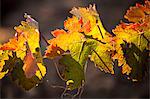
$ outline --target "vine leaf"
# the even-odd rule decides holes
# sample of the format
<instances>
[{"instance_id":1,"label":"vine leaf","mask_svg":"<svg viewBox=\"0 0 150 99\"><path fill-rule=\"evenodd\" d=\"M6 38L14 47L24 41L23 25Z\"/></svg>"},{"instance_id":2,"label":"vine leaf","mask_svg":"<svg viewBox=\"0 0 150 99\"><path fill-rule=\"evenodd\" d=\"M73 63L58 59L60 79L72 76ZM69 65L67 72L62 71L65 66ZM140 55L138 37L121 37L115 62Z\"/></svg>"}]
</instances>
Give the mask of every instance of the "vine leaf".
<instances>
[{"instance_id":1,"label":"vine leaf","mask_svg":"<svg viewBox=\"0 0 150 99\"><path fill-rule=\"evenodd\" d=\"M53 59L59 57L57 56L62 56L65 52L69 50L70 54L69 58L70 57L80 64L80 65L85 73L86 71L86 67L87 59L90 58L90 59L100 70L105 72L108 73L115 74L114 69L113 63L116 59L118 62L118 66L120 66L122 71L122 74L126 74L128 78L132 80L132 81L136 81L138 80L140 81L143 76L142 71L142 66L145 66L140 62L143 61L147 61L143 57L141 53L145 53L146 50L148 50L149 36L150 32L149 9L149 1L146 0L144 5L137 4L135 7L131 7L127 12L125 16L125 18L129 20L129 23L125 23L123 22L121 23L114 29L111 31L116 35L112 35L105 30L99 17L99 14L97 13L95 5L91 5L87 8L83 8L81 7L75 8L75 7L69 12L74 15L73 16L68 18L64 22L64 26L65 30L62 29L58 30L58 29L52 32L54 38L48 41L50 45L47 48L45 55L46 58ZM64 64L67 63L68 67L70 63L70 68L73 68L71 63L67 62L69 59L67 60L63 60ZM82 81L74 81L73 78L66 80L76 83ZM130 47L134 49L138 50L138 52L127 51L130 50ZM134 65L128 60L133 60L135 59L134 64ZM78 88L82 85L80 85L79 87L79 85L75 87ZM67 71L64 71L64 75L65 73ZM72 89L71 86L70 89ZM69 74L72 75L74 74Z\"/></svg>"},{"instance_id":2,"label":"vine leaf","mask_svg":"<svg viewBox=\"0 0 150 99\"><path fill-rule=\"evenodd\" d=\"M58 58L58 56L60 56L64 54L65 54L65 52L69 50L71 57L67 56L61 59L61 60L65 60L65 62L60 61L60 63L64 66L65 70L62 74L64 74L67 76L64 78L66 81L66 85L68 81L73 80L74 84L71 86L72 85L67 85L67 90L73 90L75 88L79 88L84 80L85 79L82 79L84 76L84 72L83 68L84 66L78 63L79 52L77 51L80 51L82 46L83 38L84 36L81 34L77 32L66 32L62 34L62 30L61 29L59 34L58 31L59 33L59 30L55 30L55 31L51 32L56 35L56 33L56 31L58 35L57 36L57 37L52 39L48 41L50 44L47 48L45 55L45 57L51 59ZM69 74L65 72L68 71L69 71ZM67 60L67 62L65 58L69 59ZM78 77L76 76L80 76ZM80 77L81 76L81 78Z\"/></svg>"},{"instance_id":3,"label":"vine leaf","mask_svg":"<svg viewBox=\"0 0 150 99\"><path fill-rule=\"evenodd\" d=\"M46 69L44 65L43 66L43 61L42 56L40 50L39 40L40 40L39 36L38 23L30 16L26 14L25 15L26 21L22 21L21 24L21 25L15 27L16 33L14 37L8 40L10 41L7 42L0 46L0 48L1 54L0 52L1 60L1 69L0 73L5 72L9 73L7 74L15 73L11 75L14 76L19 76L15 78L18 79L20 79L20 81L22 76L24 80L26 80L25 82L21 81L19 82L22 84L24 83L23 87L27 87L25 84L33 80L31 79L36 77L37 80L33 83L39 83L38 81L42 79L46 73ZM22 60L18 62L23 62L23 66L22 63L17 64L15 60ZM28 90L34 86L35 84L28 88L24 88L27 89L29 89ZM20 72L21 73L20 75L16 74L16 72ZM15 53L15 56L12 55L12 53ZM6 64L6 60L8 61L7 66ZM3 54L6 54L6 56L3 56ZM5 76L3 74L1 78ZM12 57L12 61L11 58L8 58L8 57ZM18 66L20 67L15 67ZM5 74L7 73L2 73ZM11 77L14 78L16 77ZM22 68L22 72L21 70ZM10 68L7 68L8 67Z\"/></svg>"},{"instance_id":4,"label":"vine leaf","mask_svg":"<svg viewBox=\"0 0 150 99\"><path fill-rule=\"evenodd\" d=\"M38 67L36 63L36 60L31 52L29 48L28 43L25 44L27 44L27 48L26 55L24 58L24 62L23 69L27 78L31 78L34 74L35 76L35 74L38 69Z\"/></svg>"},{"instance_id":5,"label":"vine leaf","mask_svg":"<svg viewBox=\"0 0 150 99\"><path fill-rule=\"evenodd\" d=\"M9 71L2 72L3 66L5 65L5 61L9 59L9 55L12 53L8 51L4 51L0 50L0 79L2 79L8 72Z\"/></svg>"},{"instance_id":6,"label":"vine leaf","mask_svg":"<svg viewBox=\"0 0 150 99\"><path fill-rule=\"evenodd\" d=\"M87 8L80 7L76 8L75 7L69 12L72 14L77 17L80 23L82 23L82 27L80 31L85 33L87 35L93 36L92 37L100 40L105 37L105 36L109 34L109 32L108 34L106 30L105 30L99 17L99 15L96 10L96 6L95 5L91 5Z\"/></svg>"},{"instance_id":7,"label":"vine leaf","mask_svg":"<svg viewBox=\"0 0 150 99\"><path fill-rule=\"evenodd\" d=\"M146 16L146 14L150 14L150 10L149 5L150 7L150 2L147 0L145 0L145 5L142 5L137 3L136 6L132 7L130 7L129 11L128 9L126 15L124 17L130 21L133 22L139 22L143 20L144 20L144 19Z\"/></svg>"},{"instance_id":8,"label":"vine leaf","mask_svg":"<svg viewBox=\"0 0 150 99\"><path fill-rule=\"evenodd\" d=\"M116 51L115 56L114 54L113 59L117 59L118 61L119 66L123 65L122 66L122 73L126 73L133 81L141 81L143 76L142 72L146 70L141 68L146 67L148 66L146 64L142 64L141 62L145 62L148 60L144 58L143 55L148 58L148 57L146 54L149 49L148 47L150 34L150 18L149 14L150 9L148 5L150 4L150 2L147 0L145 2L145 5L138 4L137 3L135 7L131 7L127 12L125 16L125 18L134 23L123 23L123 22L120 24L114 29L113 28L113 32L116 36L117 40L115 41L116 43L116 45L114 45L119 47L115 47ZM124 47L122 46L123 44L124 46ZM119 50L116 49L120 48L119 49ZM132 51L131 49L132 47ZM120 45L117 45L118 44Z\"/></svg>"},{"instance_id":9,"label":"vine leaf","mask_svg":"<svg viewBox=\"0 0 150 99\"><path fill-rule=\"evenodd\" d=\"M81 86L84 82L85 78L84 77L84 72L81 66L76 60L72 58L70 54L65 54L67 55L63 55L61 59L59 60L59 64L62 65L64 65L64 69L63 76L66 81L67 89L68 90L73 90L77 88L79 88L79 85L81 88Z\"/></svg>"},{"instance_id":10,"label":"vine leaf","mask_svg":"<svg viewBox=\"0 0 150 99\"><path fill-rule=\"evenodd\" d=\"M92 54L90 60L91 58L91 62L92 61L96 64L98 68L100 68L101 71L104 71L108 73L114 74L113 66L113 62L111 58L111 54L105 47L105 45L100 44L99 43L95 49L94 48Z\"/></svg>"},{"instance_id":11,"label":"vine leaf","mask_svg":"<svg viewBox=\"0 0 150 99\"><path fill-rule=\"evenodd\" d=\"M127 23L122 23L116 27L113 31L116 35L117 37L129 43L133 43L142 51L147 47L148 43L148 39L144 37L146 31L139 29L142 28L142 24L137 23L133 23L125 24Z\"/></svg>"},{"instance_id":12,"label":"vine leaf","mask_svg":"<svg viewBox=\"0 0 150 99\"><path fill-rule=\"evenodd\" d=\"M132 72L130 73L129 78L130 79L133 81L141 81L143 78L144 80L145 72L149 70L147 70L148 66L148 51L144 50L145 51L140 51L140 49L139 49L135 46L136 45L132 43L130 47L126 45L127 44L122 45L126 61L126 62L131 69L132 67Z\"/></svg>"},{"instance_id":13,"label":"vine leaf","mask_svg":"<svg viewBox=\"0 0 150 99\"><path fill-rule=\"evenodd\" d=\"M62 96L63 96L66 91L71 91L82 88L85 82L86 65L89 58L101 71L103 71L106 73L115 74L114 66L113 62L117 60L118 64L117 65L121 67L122 73L127 75L127 77L133 81L139 81L143 79L144 75L147 70L148 64L148 57L150 33L150 1L146 0L144 5L138 4L135 6L130 8L124 16L129 22L127 23L122 22L111 31L115 34L114 35L107 32L103 26L96 9L96 5L91 5L87 8L81 7L74 7L70 12L72 15L72 17L68 17L64 22L64 29L57 29L51 32L54 38L48 40L48 44L44 57L49 59L53 59L58 58L59 65L62 65L64 71L61 72L62 79L64 79L66 83L66 88ZM21 22L21 25L15 27L16 33L14 37L10 39L7 43L0 45L0 80L6 75L13 81L24 88L25 90L29 90L39 84L42 79L46 73L46 69L43 63L43 58L41 54L39 40L40 42L38 22L33 19L30 15L25 14L24 16L26 20ZM65 53L69 51L69 54ZM79 94L77 91L77 93L75 96Z\"/></svg>"},{"instance_id":14,"label":"vine leaf","mask_svg":"<svg viewBox=\"0 0 150 99\"><path fill-rule=\"evenodd\" d=\"M128 9L126 15L124 17L130 21L133 22L138 22L142 20L145 16L145 13L144 12L141 8L137 7L141 5L140 4L138 4L134 7L130 7L129 11ZM142 7L143 6L141 6L141 7Z\"/></svg>"},{"instance_id":15,"label":"vine leaf","mask_svg":"<svg viewBox=\"0 0 150 99\"><path fill-rule=\"evenodd\" d=\"M76 32L66 32L63 30L56 30L52 32L52 34L56 34L57 31L57 34L60 34L56 36L58 37L52 39L48 41L50 45L48 46L46 51L45 53L45 57L52 59L50 58L56 58L56 56L58 56L64 53L65 51L70 50L70 51L72 54L72 56L74 52L75 55L74 56L74 57L78 57L78 54L75 54L77 51L79 51L81 46L82 46L82 43L84 39L84 35L80 34L82 33ZM63 31L65 32L62 32Z\"/></svg>"},{"instance_id":16,"label":"vine leaf","mask_svg":"<svg viewBox=\"0 0 150 99\"><path fill-rule=\"evenodd\" d=\"M104 38L107 38L110 34L104 29L96 11L95 6L90 5L89 8L74 8L70 11L73 15L73 17L69 18L64 22L64 26L66 30L61 29L57 29L51 32L54 37L55 38L53 38L49 40L48 41L50 45L48 46L46 51L45 52L45 57L51 59L58 58L58 56L62 56L64 58L60 59L60 63L64 65L65 70L63 74L65 74L66 84L70 81L74 83L73 84L72 86L68 86L68 89L72 90L78 88L82 86L85 79L84 74L86 71L86 64L89 57L91 56L91 59L102 71L114 74L113 68L112 65L112 60L110 56L110 52L107 52L108 49L109 51L109 45L102 41L100 41ZM68 49L70 53L69 56L63 56ZM98 49L102 46L106 46L105 51ZM99 51L98 52L98 54L94 52L93 50ZM105 52L107 53L102 55L101 53L105 53ZM101 60L99 56L103 58ZM76 69L79 68L80 66L80 69ZM66 72L70 71L69 72L69 73ZM105 65L107 64L108 66ZM78 75L79 77L76 76Z\"/></svg>"}]
</instances>

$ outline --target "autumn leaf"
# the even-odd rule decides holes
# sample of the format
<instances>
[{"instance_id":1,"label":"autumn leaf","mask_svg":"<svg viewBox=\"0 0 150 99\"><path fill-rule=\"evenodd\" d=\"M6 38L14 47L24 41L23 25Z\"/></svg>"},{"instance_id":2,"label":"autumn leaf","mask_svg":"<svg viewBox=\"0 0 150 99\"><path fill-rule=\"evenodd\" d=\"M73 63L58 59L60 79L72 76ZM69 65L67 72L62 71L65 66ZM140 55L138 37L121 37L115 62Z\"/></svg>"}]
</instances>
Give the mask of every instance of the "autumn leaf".
<instances>
[{"instance_id":1,"label":"autumn leaf","mask_svg":"<svg viewBox=\"0 0 150 99\"><path fill-rule=\"evenodd\" d=\"M145 14L143 10L136 6L137 7L130 7L130 10L128 10L125 16L125 19L126 17L129 21L134 22L138 22L142 20L145 16Z\"/></svg>"},{"instance_id":2,"label":"autumn leaf","mask_svg":"<svg viewBox=\"0 0 150 99\"><path fill-rule=\"evenodd\" d=\"M91 5L90 4L89 8L82 8L84 7L75 8L75 7L69 12L74 15L80 20L82 19L82 31L87 35L89 35L93 37L94 38L96 38L100 40L106 36L106 34L108 34L106 30L105 30L99 17L99 15L96 10L96 6L94 4L93 6Z\"/></svg>"},{"instance_id":3,"label":"autumn leaf","mask_svg":"<svg viewBox=\"0 0 150 99\"><path fill-rule=\"evenodd\" d=\"M117 36L114 38L117 38L114 49L115 47L116 52L113 56L112 58L118 60L118 65L121 66L122 64L122 71L123 75L125 72L131 79L132 80L141 81L141 80L143 76L142 70L143 66L147 67L147 65L140 63L146 61L145 57L147 57L147 55L145 55L146 51L146 50L150 49L148 48L150 33L150 21L148 21L150 18L148 11L150 10L148 6L147 7L149 1L145 1L145 5L136 4L136 6L134 7L132 7L128 10L126 15L124 16L130 21L134 23L123 23L123 22L116 27L113 31L113 33ZM125 47L121 46L123 45L127 47ZM139 17L135 16L138 15ZM131 49L132 47L132 51ZM145 14L146 13L148 14ZM144 55L146 56L143 56Z\"/></svg>"},{"instance_id":4,"label":"autumn leaf","mask_svg":"<svg viewBox=\"0 0 150 99\"><path fill-rule=\"evenodd\" d=\"M77 73L74 75L77 75L81 76L80 72L81 73L85 74L84 73L83 68L84 66L79 64L77 67L78 68L80 67L82 69L77 69L76 71L76 65L77 63L78 61L79 53L78 51L81 50L83 39L84 41L83 37L85 37L81 34L77 32L67 33L67 32L62 34L60 33L57 33L61 35L59 35L55 38L52 39L48 41L50 44L47 48L45 55L45 57L50 58L48 59L53 59L58 57L59 56L60 56L66 52L68 50L69 50L72 57L68 58L66 58L70 60L69 63L67 62L66 62L67 64L66 64L62 62L61 63L65 65L63 66L69 68L69 71L72 71L68 74L70 74L71 72L73 77L69 78L71 77L67 74L68 76L65 78L67 83L68 80L73 80L75 85L73 87L69 86L68 85L68 89L73 90L71 89L77 88L82 85L81 81L85 79L79 79L75 78L78 77L73 75L75 74L73 74L75 72ZM75 71L69 67L70 66L72 66L72 68L75 68ZM68 64L71 63L73 63L73 64ZM58 32L58 30L56 30L57 32ZM66 73L66 72L67 71L63 72ZM52 32L53 33L56 31ZM76 61L77 61L77 62L74 62ZM76 64L74 64L74 63L76 63ZM61 32L61 29L60 31ZM82 78L85 76L81 75L84 76Z\"/></svg>"},{"instance_id":5,"label":"autumn leaf","mask_svg":"<svg viewBox=\"0 0 150 99\"><path fill-rule=\"evenodd\" d=\"M90 59L95 65L95 67L106 73L109 73L115 75L115 65L119 66L123 75L128 79L134 82L143 80L145 75L148 70L149 49L150 31L150 1L145 0L145 4L137 4L129 9L124 16L128 21L127 23L121 21L121 23L117 25L115 29L112 30L112 33L107 32L104 27L94 4L87 7L75 7L69 12L73 15L67 18L64 22L64 29L57 29L51 32L53 38L47 41L48 45L44 57L45 58L58 60L55 65L60 64L56 68L59 75L62 80L65 81L65 89L62 96L69 92L73 92L74 90L78 90L78 91L73 97L83 92L79 90L84 86L86 79L86 74L87 64ZM40 41L40 36L38 22L29 15L25 14L24 16L26 20L21 22L19 26L14 27L16 32L15 36L9 39L7 43L0 44L0 79L7 76L13 81L26 90L29 90L40 84L44 77L46 73L46 69L43 63L43 58L41 53L39 41ZM62 70L58 71L60 67Z\"/></svg>"},{"instance_id":6,"label":"autumn leaf","mask_svg":"<svg viewBox=\"0 0 150 99\"><path fill-rule=\"evenodd\" d=\"M78 32L82 31L81 28L83 24L82 19L79 20L77 17L73 16L72 18L68 18L64 23L64 25L65 29L70 31L71 32Z\"/></svg>"},{"instance_id":7,"label":"autumn leaf","mask_svg":"<svg viewBox=\"0 0 150 99\"><path fill-rule=\"evenodd\" d=\"M126 14L127 15L123 16L131 22L138 22L143 21L143 20L147 15L145 14L150 14L150 9L149 5L150 7L150 2L147 0L145 0L145 5L142 5L138 3L137 2L136 6L132 7L130 7L129 11L128 9Z\"/></svg>"},{"instance_id":8,"label":"autumn leaf","mask_svg":"<svg viewBox=\"0 0 150 99\"><path fill-rule=\"evenodd\" d=\"M65 67L69 68L70 73L66 73L67 71L66 69L63 74L67 75L65 79L66 79L66 85L69 80L73 81L73 82L72 86L67 86L72 90L78 88L82 86L82 82L84 82L84 75L83 75L86 71L86 64L89 57L102 71L114 74L113 67L113 62L111 58L111 54L109 51L109 45L102 41L101 40L108 37L110 34L104 29L96 11L95 6L91 6L88 8L74 8L70 11L73 15L74 14L72 18L68 18L64 23L64 28L65 26L66 31L62 29L59 30L57 29L52 32L52 34L54 38L48 41L50 45L48 46L46 51L45 53L45 57L51 59L57 58L58 56L62 56L66 51L70 51L70 56L64 56L65 58L60 59L61 64L64 64L64 68ZM78 79L76 77L75 79L76 75L81 75L81 71L82 73L82 79ZM80 67L80 69L74 69L78 67ZM76 73L76 74L73 73L77 72ZM102 49L100 48L103 47Z\"/></svg>"},{"instance_id":9,"label":"autumn leaf","mask_svg":"<svg viewBox=\"0 0 150 99\"><path fill-rule=\"evenodd\" d=\"M5 66L5 61L9 59L9 56L7 55L11 55L11 52L7 51L4 51L0 50L0 79L2 79L8 72L8 70L4 72L2 71L4 64Z\"/></svg>"},{"instance_id":10,"label":"autumn leaf","mask_svg":"<svg viewBox=\"0 0 150 99\"><path fill-rule=\"evenodd\" d=\"M81 45L82 47L82 43L84 40L84 35L80 34L82 33L74 32L68 32L61 34L59 32L60 35L55 38L52 39L48 41L50 45L46 48L49 50L46 50L45 57L50 58L55 58L55 57L60 55L64 53L65 51L70 50L71 53L75 55L74 57L76 56L77 58L77 55L75 53L79 50L80 50ZM58 32L58 30L56 30L51 33L55 33L53 32L57 31ZM76 48L74 47L75 45L76 47ZM60 32L62 31L61 29Z\"/></svg>"},{"instance_id":11,"label":"autumn leaf","mask_svg":"<svg viewBox=\"0 0 150 99\"><path fill-rule=\"evenodd\" d=\"M129 24L123 23L121 24L114 29L113 31L116 35L117 37L124 40L129 43L134 43L141 51L145 49L147 47L148 43L148 39L146 37L145 39L144 33L145 35L145 31L141 31L137 29L142 25L138 24L134 23L135 24L131 23ZM138 30L135 30L136 29Z\"/></svg>"},{"instance_id":12,"label":"autumn leaf","mask_svg":"<svg viewBox=\"0 0 150 99\"><path fill-rule=\"evenodd\" d=\"M92 61L103 71L114 74L112 62L112 61L110 54L112 53L108 51L110 50L108 45L103 39L107 38L110 34L105 30L99 17L99 14L97 13L95 5L90 5L89 8L73 8L70 12L77 17L83 19L83 26L82 28L86 30L83 34L85 35L86 40L84 44L86 45L81 47L83 48L87 46L88 46L88 52L84 53L84 55L89 54L87 55L91 55L91 61ZM103 52L103 55L102 56L98 54L102 54ZM83 51L85 51L84 49Z\"/></svg>"},{"instance_id":13,"label":"autumn leaf","mask_svg":"<svg viewBox=\"0 0 150 99\"><path fill-rule=\"evenodd\" d=\"M19 75L19 77L23 76L24 79L28 79L27 83L35 77L40 80L44 77L46 73L46 69L44 65L43 64L43 59L40 50L39 40L40 40L39 36L38 23L30 16L26 14L25 15L26 21L22 21L20 26L15 27L16 33L14 37L8 40L10 41L7 42L0 46L0 50L3 53L7 51L10 53L10 54L6 53L9 54L6 56L11 56L11 52L12 53L15 53L14 59L12 59L12 61L8 58L9 59L4 59L4 57L2 57L1 62L2 63L1 67L6 69L8 70L4 70L5 72L8 71L8 73L14 73L16 68L17 68L16 72L17 71L21 69L20 67L22 67L23 72L19 71L22 73L24 73L24 76L23 74ZM18 68L11 65L16 64L16 61L13 60L18 60L16 59L21 59L23 63L23 65L19 64L22 65ZM6 65L4 64L7 63L3 60L6 60L10 63ZM38 83L37 80L34 82L37 83ZM15 78L18 79L22 79L20 78ZM26 83L22 82L20 83L24 83L24 84ZM14 77L16 75L15 73ZM6 67L10 67L8 68ZM34 87L33 85L32 87Z\"/></svg>"},{"instance_id":14,"label":"autumn leaf","mask_svg":"<svg viewBox=\"0 0 150 99\"><path fill-rule=\"evenodd\" d=\"M63 55L66 51L67 51L71 52L69 57L73 59L80 64L80 65L85 73L86 71L86 66L85 66L88 58L102 71L113 74L115 73L113 64L117 59L118 63L117 65L121 67L122 73L127 75L127 77L134 81L139 80L143 77L141 72L139 69L143 70L142 69L142 65L141 60L143 60L143 56L141 56L141 53L145 53L145 52L148 48L150 29L149 14L148 16L149 10L149 2L145 0L145 5L142 5L138 4L134 7L132 7L128 10L126 15L124 16L130 21L134 23L125 23L123 22L119 24L116 28L112 30L115 35L113 35L107 32L103 26L98 13L97 13L95 5L91 5L87 8L83 8L81 7L75 8L75 7L69 12L74 15L73 16L68 18L65 20L64 25L65 30L62 29L58 30L58 29L52 32L54 38L48 41L50 45L47 48L45 55L46 58L53 59ZM137 49L140 51L136 52L129 53L125 50L129 49L129 51L131 46L132 48L134 44L135 47L132 49ZM82 81L80 80L76 81L75 78L70 79L66 77L67 81L66 82L70 81L75 84ZM134 67L129 60L133 60L136 59L134 62ZM81 83L77 86L74 88L79 88L81 85ZM69 74L67 75L74 75L73 72ZM63 64L67 63L65 59ZM127 46L129 47L123 47L123 45ZM133 54L135 56L129 56ZM67 65L68 66L69 66L69 61ZM66 71L64 71L65 75ZM73 90L71 87L69 88ZM72 66L71 63L70 64Z\"/></svg>"},{"instance_id":15,"label":"autumn leaf","mask_svg":"<svg viewBox=\"0 0 150 99\"><path fill-rule=\"evenodd\" d=\"M31 78L34 74L35 76L35 74L38 69L38 67L36 63L36 60L30 50L29 47L28 43L26 43L27 47L26 56L24 58L24 64L23 69L27 78Z\"/></svg>"},{"instance_id":16,"label":"autumn leaf","mask_svg":"<svg viewBox=\"0 0 150 99\"><path fill-rule=\"evenodd\" d=\"M108 73L114 74L113 66L113 62L111 58L111 54L107 49L105 46L106 45L101 44L97 44L97 47L94 49L93 50L91 57L91 61L93 61L96 65L99 69L100 68L101 71L106 71L104 72Z\"/></svg>"}]
</instances>

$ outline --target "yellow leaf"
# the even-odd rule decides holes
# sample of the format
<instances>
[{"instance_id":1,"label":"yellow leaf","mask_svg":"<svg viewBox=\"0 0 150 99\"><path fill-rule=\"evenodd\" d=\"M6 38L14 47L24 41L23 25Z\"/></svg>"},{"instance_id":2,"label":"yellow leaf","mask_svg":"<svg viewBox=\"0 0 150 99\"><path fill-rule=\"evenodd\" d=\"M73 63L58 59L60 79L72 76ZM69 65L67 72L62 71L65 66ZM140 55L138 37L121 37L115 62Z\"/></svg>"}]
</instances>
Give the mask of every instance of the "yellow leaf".
<instances>
[{"instance_id":1,"label":"yellow leaf","mask_svg":"<svg viewBox=\"0 0 150 99\"><path fill-rule=\"evenodd\" d=\"M122 73L125 74L129 75L130 74L132 69L128 64L124 64L122 67Z\"/></svg>"},{"instance_id":2,"label":"yellow leaf","mask_svg":"<svg viewBox=\"0 0 150 99\"><path fill-rule=\"evenodd\" d=\"M43 61L42 60L42 56L40 50L39 40L40 40L38 27L38 23L30 16L26 14L25 15L26 21L22 21L21 24L21 25L15 27L16 32L15 36L11 39L10 38L9 42L5 43L1 46L0 45L0 50L6 51L4 50L12 51L16 53L17 58L22 58L20 59L24 61L24 64L23 69L27 78L29 78L33 77L38 69L37 63L41 63L41 65Z\"/></svg>"},{"instance_id":3,"label":"yellow leaf","mask_svg":"<svg viewBox=\"0 0 150 99\"><path fill-rule=\"evenodd\" d=\"M8 73L8 69L6 72L0 72L0 79L1 79Z\"/></svg>"},{"instance_id":4,"label":"yellow leaf","mask_svg":"<svg viewBox=\"0 0 150 99\"><path fill-rule=\"evenodd\" d=\"M8 55L12 56L11 55L11 52L7 51L4 51L0 50L0 79L2 79L5 75L6 74L8 73L8 70L4 72L2 72L3 68L3 67L5 64L5 60L8 60L9 59Z\"/></svg>"},{"instance_id":5,"label":"yellow leaf","mask_svg":"<svg viewBox=\"0 0 150 99\"><path fill-rule=\"evenodd\" d=\"M43 63L37 63L39 70L36 71L36 75L40 80L44 77L46 73L46 69L44 65L41 64Z\"/></svg>"}]
</instances>

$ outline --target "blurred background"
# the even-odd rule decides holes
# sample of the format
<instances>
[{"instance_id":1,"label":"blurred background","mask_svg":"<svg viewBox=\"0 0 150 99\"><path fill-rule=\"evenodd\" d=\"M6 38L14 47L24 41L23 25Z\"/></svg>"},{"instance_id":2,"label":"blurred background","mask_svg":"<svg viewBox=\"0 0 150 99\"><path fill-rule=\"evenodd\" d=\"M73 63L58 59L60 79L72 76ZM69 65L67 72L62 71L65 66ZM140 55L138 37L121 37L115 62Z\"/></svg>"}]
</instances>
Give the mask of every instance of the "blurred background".
<instances>
[{"instance_id":1,"label":"blurred background","mask_svg":"<svg viewBox=\"0 0 150 99\"><path fill-rule=\"evenodd\" d=\"M91 4L96 4L97 10L100 16L105 28L110 32L121 20L126 21L123 17L129 7L135 5L136 2L143 3L143 0L0 0L0 14L1 12L0 19L0 43L6 42L9 38L13 36L15 32L12 27L19 25L21 20L24 20L23 16L26 12L39 22L40 32L44 35L46 39L52 38L50 31L54 30L58 28L63 28L63 23L66 18L72 15L68 12L74 7L80 7L78 6L87 7ZM148 76L141 82L137 83L133 83L125 79L120 74L119 70L116 75L112 75L103 73L99 69L95 68L93 63L89 62L86 75L86 82L82 96L82 98L138 98L136 99L145 98L149 98L149 85ZM63 90L59 88L53 88L52 85L63 85L64 83L58 76L55 69L53 61L48 60L44 60L46 64L47 74L43 83L38 86L27 92L23 90L12 82L6 77L0 80L0 97L3 98L59 98ZM46 48L46 43L41 38L42 53Z\"/></svg>"}]
</instances>

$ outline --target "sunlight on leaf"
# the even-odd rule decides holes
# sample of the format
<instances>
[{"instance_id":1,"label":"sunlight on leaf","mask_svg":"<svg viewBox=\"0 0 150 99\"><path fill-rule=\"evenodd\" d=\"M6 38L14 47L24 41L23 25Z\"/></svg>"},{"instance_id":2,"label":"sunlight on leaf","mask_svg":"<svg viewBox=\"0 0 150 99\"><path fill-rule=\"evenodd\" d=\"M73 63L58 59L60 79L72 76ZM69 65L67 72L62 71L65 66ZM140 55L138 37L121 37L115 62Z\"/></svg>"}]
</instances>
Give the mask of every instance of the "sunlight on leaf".
<instances>
[{"instance_id":1,"label":"sunlight on leaf","mask_svg":"<svg viewBox=\"0 0 150 99\"><path fill-rule=\"evenodd\" d=\"M46 72L46 69L44 65L42 65L43 63L43 58L40 51L40 47L39 42L40 40L38 26L38 22L37 22L30 16L26 14L25 15L26 21L22 21L21 24L21 25L15 27L16 33L14 37L8 40L10 41L0 46L0 51L1 51L0 55L1 59L0 61L1 65L1 70L5 72L11 73L12 78L19 79L19 83L17 84L21 84L21 86L28 90L34 87L44 76ZM8 53L6 54L8 58L6 59L4 55L5 53L6 52ZM24 63L21 64L21 63L18 64L17 60L21 60L19 61ZM15 53L14 57L12 57L11 53ZM2 75L2 76L6 73L0 72ZM15 73L18 72L20 73L20 75ZM39 71L43 74L41 75L40 73L39 75ZM33 80L33 82L35 83L31 84ZM5 64L6 62L7 59L7 64ZM24 82L21 80L25 80ZM16 77L12 77L14 76L16 76ZM15 67L18 66L20 67ZM26 84L27 82L27 86ZM28 85L29 84L31 85Z\"/></svg>"}]
</instances>

